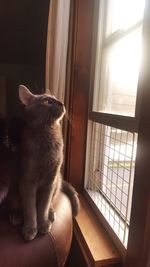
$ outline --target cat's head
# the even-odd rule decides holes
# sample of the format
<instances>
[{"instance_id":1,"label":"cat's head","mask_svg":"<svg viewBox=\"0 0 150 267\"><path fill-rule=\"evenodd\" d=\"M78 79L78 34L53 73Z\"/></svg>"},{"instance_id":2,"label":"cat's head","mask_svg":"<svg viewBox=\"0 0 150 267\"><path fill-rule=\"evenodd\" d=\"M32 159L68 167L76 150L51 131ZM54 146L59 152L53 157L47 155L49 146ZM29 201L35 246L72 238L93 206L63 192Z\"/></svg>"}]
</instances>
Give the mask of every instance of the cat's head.
<instances>
[{"instance_id":1,"label":"cat's head","mask_svg":"<svg viewBox=\"0 0 150 267\"><path fill-rule=\"evenodd\" d=\"M19 97L22 103L25 107L25 112L27 120L32 123L39 124L50 124L52 123L61 121L65 113L65 108L63 103L53 96L47 94L35 95L29 91L29 89L23 85L19 85Z\"/></svg>"}]
</instances>

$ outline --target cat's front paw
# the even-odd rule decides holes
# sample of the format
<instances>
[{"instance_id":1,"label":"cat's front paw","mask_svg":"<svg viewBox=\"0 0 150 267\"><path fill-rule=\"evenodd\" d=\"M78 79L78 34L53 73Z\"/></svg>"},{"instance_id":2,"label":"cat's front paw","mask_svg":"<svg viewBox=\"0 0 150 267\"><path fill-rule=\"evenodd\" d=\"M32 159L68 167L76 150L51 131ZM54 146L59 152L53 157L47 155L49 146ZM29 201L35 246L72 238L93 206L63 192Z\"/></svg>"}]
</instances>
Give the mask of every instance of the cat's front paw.
<instances>
[{"instance_id":1,"label":"cat's front paw","mask_svg":"<svg viewBox=\"0 0 150 267\"><path fill-rule=\"evenodd\" d=\"M49 220L48 220L44 222L39 225L38 228L39 233L44 234L48 233L50 231L52 224L53 223Z\"/></svg>"},{"instance_id":2,"label":"cat's front paw","mask_svg":"<svg viewBox=\"0 0 150 267\"><path fill-rule=\"evenodd\" d=\"M30 241L34 239L36 237L38 230L37 232L37 227L24 226L22 230L22 232L23 236L26 241Z\"/></svg>"}]
</instances>

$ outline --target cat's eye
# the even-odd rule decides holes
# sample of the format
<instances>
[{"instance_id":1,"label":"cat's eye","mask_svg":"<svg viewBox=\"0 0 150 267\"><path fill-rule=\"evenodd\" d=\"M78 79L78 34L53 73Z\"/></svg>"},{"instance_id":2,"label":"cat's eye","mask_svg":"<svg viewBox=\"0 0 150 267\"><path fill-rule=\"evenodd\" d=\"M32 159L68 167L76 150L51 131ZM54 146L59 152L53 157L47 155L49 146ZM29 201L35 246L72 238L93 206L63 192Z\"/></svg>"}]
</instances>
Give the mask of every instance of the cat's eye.
<instances>
[{"instance_id":1,"label":"cat's eye","mask_svg":"<svg viewBox=\"0 0 150 267\"><path fill-rule=\"evenodd\" d=\"M52 105L54 103L53 99L44 99L42 102L42 104L48 105Z\"/></svg>"},{"instance_id":2,"label":"cat's eye","mask_svg":"<svg viewBox=\"0 0 150 267\"><path fill-rule=\"evenodd\" d=\"M41 103L41 104L48 105L49 104L47 99L44 99Z\"/></svg>"},{"instance_id":3,"label":"cat's eye","mask_svg":"<svg viewBox=\"0 0 150 267\"><path fill-rule=\"evenodd\" d=\"M47 102L48 100L48 104L54 104L54 100L52 99L48 99Z\"/></svg>"}]
</instances>

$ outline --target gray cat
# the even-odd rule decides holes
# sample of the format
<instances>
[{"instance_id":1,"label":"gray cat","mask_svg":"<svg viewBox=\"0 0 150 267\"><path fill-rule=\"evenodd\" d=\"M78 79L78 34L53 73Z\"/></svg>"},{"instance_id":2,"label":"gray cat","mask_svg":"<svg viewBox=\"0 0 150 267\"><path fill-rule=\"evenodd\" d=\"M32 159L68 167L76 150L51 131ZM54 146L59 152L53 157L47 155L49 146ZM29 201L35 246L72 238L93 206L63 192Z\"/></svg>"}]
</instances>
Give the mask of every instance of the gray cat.
<instances>
[{"instance_id":1,"label":"gray cat","mask_svg":"<svg viewBox=\"0 0 150 267\"><path fill-rule=\"evenodd\" d=\"M48 232L54 219L53 200L59 192L61 190L69 196L72 205L73 215L76 216L79 209L79 201L76 190L68 183L62 180L61 173L61 167L63 160L63 140L60 122L65 114L65 108L63 103L58 100L53 96L45 94L39 95L33 95L25 86L21 85L19 87L19 97L24 106L24 117L25 123L22 140L22 145L21 152L22 156L21 163L21 177L19 181L19 190L21 201L23 216L23 235L25 240L30 240L34 239L38 232L44 234Z\"/></svg>"}]
</instances>

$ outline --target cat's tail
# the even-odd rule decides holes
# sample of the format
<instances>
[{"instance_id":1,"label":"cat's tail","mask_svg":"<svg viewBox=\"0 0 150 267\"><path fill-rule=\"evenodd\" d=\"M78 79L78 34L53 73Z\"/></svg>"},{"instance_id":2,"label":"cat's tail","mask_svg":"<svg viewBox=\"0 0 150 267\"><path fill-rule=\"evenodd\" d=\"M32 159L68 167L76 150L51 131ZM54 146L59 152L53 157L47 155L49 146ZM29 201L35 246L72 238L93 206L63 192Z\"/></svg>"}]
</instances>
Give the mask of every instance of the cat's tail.
<instances>
[{"instance_id":1,"label":"cat's tail","mask_svg":"<svg viewBox=\"0 0 150 267\"><path fill-rule=\"evenodd\" d=\"M6 197L8 193L9 187L9 185L4 183L0 183L0 204L3 202Z\"/></svg>"},{"instance_id":2,"label":"cat's tail","mask_svg":"<svg viewBox=\"0 0 150 267\"><path fill-rule=\"evenodd\" d=\"M62 192L63 192L67 195L71 202L72 208L72 210L73 216L77 216L78 213L80 208L80 202L78 196L78 194L73 186L72 186L67 182L63 180L62 183Z\"/></svg>"}]
</instances>

